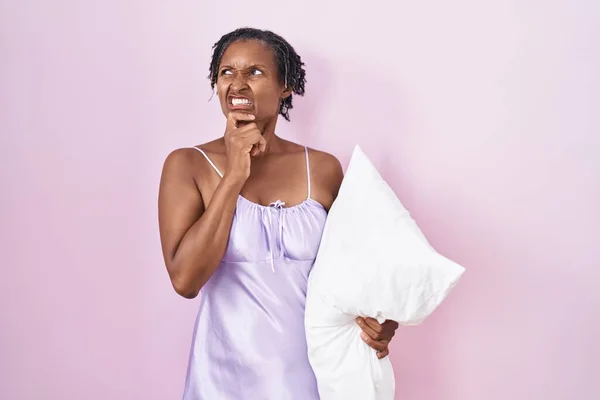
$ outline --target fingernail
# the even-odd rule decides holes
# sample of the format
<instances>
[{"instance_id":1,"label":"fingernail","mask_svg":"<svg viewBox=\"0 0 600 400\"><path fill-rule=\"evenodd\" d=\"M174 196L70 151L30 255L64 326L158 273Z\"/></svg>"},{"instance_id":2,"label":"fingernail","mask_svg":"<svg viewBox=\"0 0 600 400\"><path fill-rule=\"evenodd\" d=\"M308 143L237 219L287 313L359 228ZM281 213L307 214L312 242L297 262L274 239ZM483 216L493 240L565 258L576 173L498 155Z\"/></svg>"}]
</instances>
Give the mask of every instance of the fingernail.
<instances>
[{"instance_id":1,"label":"fingernail","mask_svg":"<svg viewBox=\"0 0 600 400\"><path fill-rule=\"evenodd\" d=\"M362 318L358 317L356 320L356 321L358 324L362 324L363 322Z\"/></svg>"},{"instance_id":2,"label":"fingernail","mask_svg":"<svg viewBox=\"0 0 600 400\"><path fill-rule=\"evenodd\" d=\"M362 335L360 335L363 340L367 340L368 337L367 336L363 331L361 334Z\"/></svg>"}]
</instances>

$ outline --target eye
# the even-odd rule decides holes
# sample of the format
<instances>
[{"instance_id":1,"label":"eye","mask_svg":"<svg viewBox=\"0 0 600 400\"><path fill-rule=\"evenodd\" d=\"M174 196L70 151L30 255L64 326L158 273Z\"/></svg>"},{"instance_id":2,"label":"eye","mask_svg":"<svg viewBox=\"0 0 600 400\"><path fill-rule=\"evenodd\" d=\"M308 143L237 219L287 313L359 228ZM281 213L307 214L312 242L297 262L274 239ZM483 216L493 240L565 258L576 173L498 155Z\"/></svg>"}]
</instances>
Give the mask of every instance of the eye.
<instances>
[{"instance_id":1,"label":"eye","mask_svg":"<svg viewBox=\"0 0 600 400\"><path fill-rule=\"evenodd\" d=\"M221 71L221 75L231 75L232 73L232 71L228 69L224 69Z\"/></svg>"},{"instance_id":2,"label":"eye","mask_svg":"<svg viewBox=\"0 0 600 400\"><path fill-rule=\"evenodd\" d=\"M261 75L264 73L261 70L257 69L253 69L251 72L252 75Z\"/></svg>"}]
</instances>

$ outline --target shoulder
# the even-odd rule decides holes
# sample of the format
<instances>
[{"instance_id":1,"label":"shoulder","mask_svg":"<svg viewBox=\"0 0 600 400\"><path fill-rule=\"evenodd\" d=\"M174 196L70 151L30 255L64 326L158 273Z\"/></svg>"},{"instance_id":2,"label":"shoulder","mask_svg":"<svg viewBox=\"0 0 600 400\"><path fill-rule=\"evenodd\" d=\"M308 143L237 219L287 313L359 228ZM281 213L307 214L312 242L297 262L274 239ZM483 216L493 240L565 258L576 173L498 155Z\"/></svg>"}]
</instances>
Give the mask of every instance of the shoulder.
<instances>
[{"instance_id":1,"label":"shoulder","mask_svg":"<svg viewBox=\"0 0 600 400\"><path fill-rule=\"evenodd\" d=\"M316 183L317 185L328 189L335 199L336 197L342 182L344 176L342 166L338 158L327 152L314 149L309 149L309 154L312 178Z\"/></svg>"},{"instance_id":2,"label":"shoulder","mask_svg":"<svg viewBox=\"0 0 600 400\"><path fill-rule=\"evenodd\" d=\"M340 181L343 177L343 170L340 161L333 155L327 152L285 140L284 143L288 146L287 151L295 157L300 153L304 154L307 148L311 173L313 178L323 178L327 180Z\"/></svg>"},{"instance_id":3,"label":"shoulder","mask_svg":"<svg viewBox=\"0 0 600 400\"><path fill-rule=\"evenodd\" d=\"M318 172L319 175L324 175L341 178L343 175L343 170L340 162L337 157L327 152L309 148L309 154L311 165L311 169L313 172Z\"/></svg>"},{"instance_id":4,"label":"shoulder","mask_svg":"<svg viewBox=\"0 0 600 400\"><path fill-rule=\"evenodd\" d=\"M324 166L336 169L337 168L341 168L341 164L339 160L333 154L323 151L317 149L309 148L309 154L311 162L318 163Z\"/></svg>"},{"instance_id":5,"label":"shoulder","mask_svg":"<svg viewBox=\"0 0 600 400\"><path fill-rule=\"evenodd\" d=\"M199 149L201 149L212 162L220 169L223 164L222 159L224 152L219 145L218 140L195 146L178 148L171 151L166 157L163 164L161 176L161 186L171 187L174 184L194 185L199 191L207 184L210 186L214 180L218 178L210 164Z\"/></svg>"},{"instance_id":6,"label":"shoulder","mask_svg":"<svg viewBox=\"0 0 600 400\"><path fill-rule=\"evenodd\" d=\"M202 165L206 164L204 155L201 153L203 152L211 159L216 158L220 158L223 153L222 145L218 139L210 142L194 146L177 148L171 151L166 157L163 168L190 168L197 169L197 165L200 161Z\"/></svg>"}]
</instances>

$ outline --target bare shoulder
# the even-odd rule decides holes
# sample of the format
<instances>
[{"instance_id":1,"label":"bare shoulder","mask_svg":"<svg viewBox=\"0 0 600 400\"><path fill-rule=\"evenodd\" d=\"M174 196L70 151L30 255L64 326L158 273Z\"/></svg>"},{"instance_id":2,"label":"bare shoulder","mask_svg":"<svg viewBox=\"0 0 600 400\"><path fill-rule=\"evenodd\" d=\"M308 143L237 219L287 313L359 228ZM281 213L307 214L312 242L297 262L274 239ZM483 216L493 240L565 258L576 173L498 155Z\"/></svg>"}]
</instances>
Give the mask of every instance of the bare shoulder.
<instances>
[{"instance_id":1,"label":"bare shoulder","mask_svg":"<svg viewBox=\"0 0 600 400\"><path fill-rule=\"evenodd\" d=\"M287 145L287 149L289 153L297 154L300 153L304 154L306 148L308 148L311 173L311 178L321 184L325 186L334 188L338 186L343 178L343 170L340 161L333 155L327 152L312 148L283 139L284 143Z\"/></svg>"},{"instance_id":2,"label":"bare shoulder","mask_svg":"<svg viewBox=\"0 0 600 400\"><path fill-rule=\"evenodd\" d=\"M337 196L343 179L343 170L340 162L337 157L324 151L310 149L311 177L314 186L313 195L315 199L321 202L327 210L329 208Z\"/></svg>"},{"instance_id":3,"label":"bare shoulder","mask_svg":"<svg viewBox=\"0 0 600 400\"><path fill-rule=\"evenodd\" d=\"M181 199L185 196L195 199L194 202L208 204L213 193L220 180L219 176L203 155L198 149L201 149L222 172L223 160L224 155L217 140L196 146L179 148L171 151L166 157L163 166L160 181L160 185L159 198L163 198L172 197Z\"/></svg>"},{"instance_id":4,"label":"bare shoulder","mask_svg":"<svg viewBox=\"0 0 600 400\"><path fill-rule=\"evenodd\" d=\"M180 173L185 172L192 176L205 173L212 173L209 169L209 165L202 154L198 149L200 149L212 160L219 161L223 153L223 146L219 139L199 145L174 149L168 154L164 162L163 171L176 170Z\"/></svg>"},{"instance_id":5,"label":"bare shoulder","mask_svg":"<svg viewBox=\"0 0 600 400\"><path fill-rule=\"evenodd\" d=\"M167 156L164 162L163 169L179 168L184 168L191 165L196 157L197 150L195 150L191 147L183 147L171 151Z\"/></svg>"},{"instance_id":6,"label":"bare shoulder","mask_svg":"<svg viewBox=\"0 0 600 400\"><path fill-rule=\"evenodd\" d=\"M343 170L340 162L337 157L327 152L314 149L310 149L310 154L311 168L316 178L318 176L329 181L340 182L343 178Z\"/></svg>"}]
</instances>

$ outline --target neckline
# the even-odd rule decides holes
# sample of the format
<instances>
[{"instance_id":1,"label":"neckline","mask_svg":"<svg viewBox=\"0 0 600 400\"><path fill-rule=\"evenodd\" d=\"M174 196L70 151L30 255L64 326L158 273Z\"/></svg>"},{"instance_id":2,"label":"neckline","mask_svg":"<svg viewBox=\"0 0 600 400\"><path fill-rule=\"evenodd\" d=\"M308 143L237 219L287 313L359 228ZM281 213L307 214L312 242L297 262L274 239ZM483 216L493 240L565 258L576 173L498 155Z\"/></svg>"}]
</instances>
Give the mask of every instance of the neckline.
<instances>
[{"instance_id":1,"label":"neckline","mask_svg":"<svg viewBox=\"0 0 600 400\"><path fill-rule=\"evenodd\" d=\"M313 204L322 209L325 210L324 206L320 203L313 199L309 197L302 201L302 202L292 206L286 207L281 207L282 210L290 210L302 207L308 204ZM269 209L274 208L267 205L263 205L259 203L250 200L240 194L237 197L252 206L262 209Z\"/></svg>"}]
</instances>

